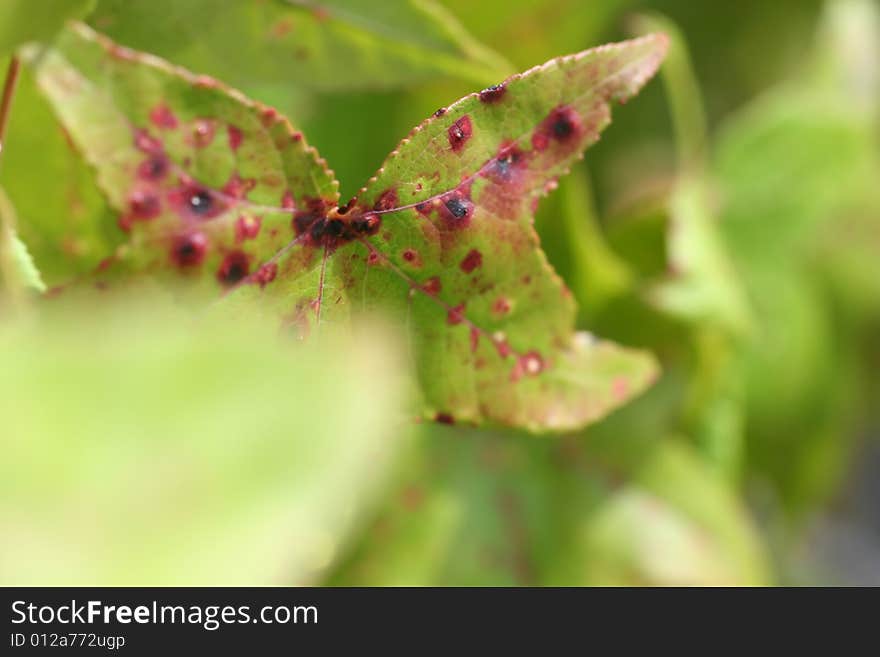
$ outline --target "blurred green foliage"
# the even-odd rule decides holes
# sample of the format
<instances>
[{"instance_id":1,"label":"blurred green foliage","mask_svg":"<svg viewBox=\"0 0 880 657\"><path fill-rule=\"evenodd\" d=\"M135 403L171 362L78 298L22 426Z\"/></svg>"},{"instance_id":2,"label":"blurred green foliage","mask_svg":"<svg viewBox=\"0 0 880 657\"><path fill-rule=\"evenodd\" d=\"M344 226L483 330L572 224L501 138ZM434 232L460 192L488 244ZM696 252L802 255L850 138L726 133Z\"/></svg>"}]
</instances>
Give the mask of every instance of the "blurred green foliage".
<instances>
[{"instance_id":1,"label":"blurred green foliage","mask_svg":"<svg viewBox=\"0 0 880 657\"><path fill-rule=\"evenodd\" d=\"M0 414L3 418L4 455L0 469L0 580L7 585L169 584L176 585L312 583L319 580L359 523L359 514L373 505L376 491L407 443L407 429L398 412L402 389L396 357L384 331L373 328L361 344L326 337L316 349L284 341L274 328L241 317L232 322L193 320L153 290L143 289L138 302L102 299L98 311L94 299L73 297L58 300L38 316L27 316L0 328ZM381 388L382 395L366 396L364 389Z\"/></svg>"},{"instance_id":2,"label":"blurred green foliage","mask_svg":"<svg viewBox=\"0 0 880 657\"><path fill-rule=\"evenodd\" d=\"M544 249L581 304L580 326L627 345L650 348L662 361L664 375L647 394L582 433L559 438L421 425L407 444L383 381L349 364L349 351L320 351L281 362L275 348L247 341L231 326L182 337L164 322L93 329L109 342L96 361L91 341L42 308L5 328L0 365L4 422L5 465L19 474L4 473L5 547L22 569L2 572L2 582L320 582L343 584L761 584L796 581L788 565L814 519L846 492L852 466L880 425L880 185L880 9L870 0L695 3L682 0L447 0L425 14L428 3L400 2L364 17L357 2L236 2L222 13L205 9L210 3L186 3L186 17L153 9L158 3L100 0L89 22L124 42L233 83L249 94L286 110L333 166L351 196L413 125L454 98L553 57L663 24L675 39L663 79L616 113L612 128L539 209L537 224ZM96 265L114 233L82 233L77 225L107 225L113 218L25 71L0 166L0 181L17 213L19 234L50 286ZM307 506L309 521L335 517L343 501L360 502L355 482L368 480L384 492L375 506L364 505L345 533L333 523L332 554L320 576L303 574L290 519ZM320 58L299 60L296 29L264 49L272 28L241 16L272 12L302 15L302 37ZM290 464L315 439L327 478L313 479L295 463L262 478L259 469L284 454ZM123 551L133 515L138 518L136 537L164 531L157 558L141 562ZM173 476L184 478L171 510L141 492ZM100 535L77 523L89 503L109 490L119 493L97 518ZM214 523L191 535L186 521L209 492ZM87 553L98 535L107 537L112 570L96 570ZM371 450L380 435L383 449L400 451L397 467L378 471ZM196 559L215 538L222 546L205 563ZM258 494L271 492L277 507L261 506ZM252 463L248 479L229 463ZM255 571L247 565L261 554L272 555ZM142 386L154 396L132 408ZM158 386L173 379L172 400ZM34 574L60 555L55 570ZM44 491L27 507L27 491ZM97 457L78 455L79 443Z\"/></svg>"}]
</instances>

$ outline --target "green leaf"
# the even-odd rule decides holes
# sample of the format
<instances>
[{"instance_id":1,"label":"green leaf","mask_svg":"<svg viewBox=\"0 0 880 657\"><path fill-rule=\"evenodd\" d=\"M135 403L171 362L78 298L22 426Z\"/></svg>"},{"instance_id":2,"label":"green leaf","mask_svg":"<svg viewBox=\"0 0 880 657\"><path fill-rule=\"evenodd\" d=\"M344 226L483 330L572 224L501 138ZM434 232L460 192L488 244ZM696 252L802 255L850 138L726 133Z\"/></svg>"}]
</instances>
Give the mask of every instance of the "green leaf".
<instances>
[{"instance_id":1,"label":"green leaf","mask_svg":"<svg viewBox=\"0 0 880 657\"><path fill-rule=\"evenodd\" d=\"M610 122L610 102L628 100L655 71L666 49L663 36L651 36L555 60L486 91L466 97L423 123L404 141L356 199L337 210L336 182L312 149L275 114L216 84L129 51L81 27L70 31L39 63L37 76L69 131L98 171L99 181L132 237L128 247L116 255L129 267L156 272L194 287L227 292L225 305L243 313L255 308L279 317L302 337L330 324L344 324L352 311L389 311L408 329L427 417L508 424L537 430L573 428L599 418L645 388L656 375L652 357L572 332L576 305L546 262L532 225L533 206Z\"/></svg>"},{"instance_id":2,"label":"green leaf","mask_svg":"<svg viewBox=\"0 0 880 657\"><path fill-rule=\"evenodd\" d=\"M2 188L0 188L0 280L2 284L0 290L8 293L11 297L16 298L26 291L44 292L46 288L38 271L25 245L18 237L15 229L17 222L13 206Z\"/></svg>"},{"instance_id":3,"label":"green leaf","mask_svg":"<svg viewBox=\"0 0 880 657\"><path fill-rule=\"evenodd\" d=\"M184 3L173 0L101 0L89 23L124 45L166 57L174 62L223 79L250 92L268 88L295 87L314 90L350 90L360 88L391 88L438 75L449 75L486 85L510 73L509 65L496 54L477 43L451 15L432 0L387 0L379 4L347 0L273 0L265 3L236 0L190 0Z\"/></svg>"},{"instance_id":4,"label":"green leaf","mask_svg":"<svg viewBox=\"0 0 880 657\"><path fill-rule=\"evenodd\" d=\"M273 585L314 583L337 557L407 439L399 426L397 364L389 335L374 330L360 347L344 340L325 341L318 349L307 349L279 340L276 329L241 317L236 324L192 324L192 320L141 289L142 304L98 304L87 298L79 308L61 298L43 308L43 316L0 326L0 414L3 418L0 472L0 585Z\"/></svg>"},{"instance_id":5,"label":"green leaf","mask_svg":"<svg viewBox=\"0 0 880 657\"><path fill-rule=\"evenodd\" d=\"M569 439L539 443L524 436L433 427L424 429L418 451L406 462L379 513L327 581L330 585L365 586L412 585L503 586L513 585L758 584L767 582L767 561L752 524L727 485L713 476L688 449L652 437L638 459L628 461L615 455L610 443ZM629 435L616 433L616 442L629 442Z\"/></svg>"},{"instance_id":6,"label":"green leaf","mask_svg":"<svg viewBox=\"0 0 880 657\"><path fill-rule=\"evenodd\" d=\"M46 283L51 286L67 282L96 268L126 237L116 226L116 215L108 206L95 183L93 173L58 122L50 105L37 88L32 71L23 66L15 94L0 167L0 181L22 219L17 226L18 235L27 246Z\"/></svg>"},{"instance_id":7,"label":"green leaf","mask_svg":"<svg viewBox=\"0 0 880 657\"><path fill-rule=\"evenodd\" d=\"M648 290L650 300L666 311L694 322L721 326L737 337L745 335L751 330L752 324L748 303L717 227L717 219L712 215L705 183L697 177L686 177L679 181L669 201L668 254L670 273L665 279Z\"/></svg>"},{"instance_id":8,"label":"green leaf","mask_svg":"<svg viewBox=\"0 0 880 657\"><path fill-rule=\"evenodd\" d=\"M33 0L4 0L0 6L0 57L16 49L20 44L30 41L46 41L55 35L63 26L67 20L83 16L93 7L95 0L42 0L37 9Z\"/></svg>"},{"instance_id":9,"label":"green leaf","mask_svg":"<svg viewBox=\"0 0 880 657\"><path fill-rule=\"evenodd\" d=\"M580 537L583 569L582 583L588 585L717 586L742 586L765 585L769 582L766 557L756 538L755 531L730 489L711 477L699 460L687 450L673 445L667 445L656 452L636 473L632 481L621 487L596 514L583 524Z\"/></svg>"}]
</instances>

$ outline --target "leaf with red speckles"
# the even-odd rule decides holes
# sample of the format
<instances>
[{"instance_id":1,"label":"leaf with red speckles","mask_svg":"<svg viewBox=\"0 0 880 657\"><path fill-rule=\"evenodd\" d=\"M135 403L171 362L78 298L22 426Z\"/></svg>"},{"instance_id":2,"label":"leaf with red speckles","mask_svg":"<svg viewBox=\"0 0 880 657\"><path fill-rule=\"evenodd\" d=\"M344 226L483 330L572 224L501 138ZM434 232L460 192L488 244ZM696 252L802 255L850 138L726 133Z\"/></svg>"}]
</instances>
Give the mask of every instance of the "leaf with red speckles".
<instances>
[{"instance_id":1,"label":"leaf with red speckles","mask_svg":"<svg viewBox=\"0 0 880 657\"><path fill-rule=\"evenodd\" d=\"M252 273L295 238L290 212L306 214L338 205L337 184L331 171L286 119L272 109L253 102L209 78L196 76L156 59L124 49L80 24L65 31L55 46L35 57L36 79L72 139L96 171L98 183L119 216L119 230L129 234L129 243L110 256L99 273L105 276L122 267L165 273L212 290L231 286ZM307 273L311 263L297 260L297 276Z\"/></svg>"},{"instance_id":2,"label":"leaf with red speckles","mask_svg":"<svg viewBox=\"0 0 880 657\"><path fill-rule=\"evenodd\" d=\"M419 375L428 405L436 412L464 421L493 421L538 429L569 428L595 420L642 390L653 378L656 369L650 356L574 333L575 303L546 260L533 227L534 206L609 123L611 102L625 102L655 73L666 51L666 37L654 35L558 59L507 80L502 86L464 98L420 125L398 148L359 195L355 211L367 212L389 193L395 194L399 210L382 213L383 228L366 247L381 253L380 264L357 274L369 299L378 299L396 284L400 297L436 279L438 291L434 296L416 292L405 308L410 324L419 327L415 341L420 350ZM403 256L406 250L418 251L422 265L415 269Z\"/></svg>"},{"instance_id":3,"label":"leaf with red speckles","mask_svg":"<svg viewBox=\"0 0 880 657\"><path fill-rule=\"evenodd\" d=\"M98 170L99 181L121 216L121 229L132 232L129 247L118 255L132 265L226 292L226 306L275 314L297 335L304 338L329 324L345 323L351 313L378 310L396 317L409 331L425 416L444 422L498 423L538 430L567 430L595 421L643 390L657 376L653 357L574 332L575 301L543 256L532 224L535 205L610 122L610 103L626 101L654 74L665 52L666 38L654 35L554 60L481 93L472 94L427 120L404 141L356 199L337 209L336 183L320 159L282 118L219 85L122 48L83 27L75 27L38 65L38 78L72 136Z\"/></svg>"}]
</instances>

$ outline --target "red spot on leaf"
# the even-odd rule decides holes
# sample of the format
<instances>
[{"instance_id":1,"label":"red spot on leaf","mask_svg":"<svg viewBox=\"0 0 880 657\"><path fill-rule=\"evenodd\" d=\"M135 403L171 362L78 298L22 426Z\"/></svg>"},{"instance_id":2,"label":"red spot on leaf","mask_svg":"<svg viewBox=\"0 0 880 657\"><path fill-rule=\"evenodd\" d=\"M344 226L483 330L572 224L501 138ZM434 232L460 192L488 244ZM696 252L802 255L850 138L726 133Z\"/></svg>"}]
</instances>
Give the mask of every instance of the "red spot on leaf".
<instances>
[{"instance_id":1,"label":"red spot on leaf","mask_svg":"<svg viewBox=\"0 0 880 657\"><path fill-rule=\"evenodd\" d=\"M500 332L493 335L492 340L500 357L502 358L506 358L512 354L512 350L503 333Z\"/></svg>"},{"instance_id":2,"label":"red spot on leaf","mask_svg":"<svg viewBox=\"0 0 880 657\"><path fill-rule=\"evenodd\" d=\"M138 177L145 180L154 181L161 181L167 174L170 167L167 157L162 153L152 153L138 166L137 173Z\"/></svg>"},{"instance_id":3,"label":"red spot on leaf","mask_svg":"<svg viewBox=\"0 0 880 657\"><path fill-rule=\"evenodd\" d=\"M286 210L295 210L296 206L294 198L290 190L285 190L281 200L281 207Z\"/></svg>"},{"instance_id":4,"label":"red spot on leaf","mask_svg":"<svg viewBox=\"0 0 880 657\"><path fill-rule=\"evenodd\" d=\"M397 192L392 187L383 192L377 199L373 207L374 210L379 211L386 211L394 209L399 205Z\"/></svg>"},{"instance_id":5,"label":"red spot on leaf","mask_svg":"<svg viewBox=\"0 0 880 657\"><path fill-rule=\"evenodd\" d=\"M511 372L510 379L515 382L519 380L524 376L536 376L544 370L544 361L538 352L531 351L518 358Z\"/></svg>"},{"instance_id":6,"label":"red spot on leaf","mask_svg":"<svg viewBox=\"0 0 880 657\"><path fill-rule=\"evenodd\" d=\"M464 310L466 304L462 303L450 309L447 314L447 323L450 325L455 325L459 324L464 321Z\"/></svg>"},{"instance_id":7,"label":"red spot on leaf","mask_svg":"<svg viewBox=\"0 0 880 657\"><path fill-rule=\"evenodd\" d=\"M158 128L168 130L177 128L178 124L178 120L170 108L164 104L159 104L151 110L149 117L152 124Z\"/></svg>"},{"instance_id":8,"label":"red spot on leaf","mask_svg":"<svg viewBox=\"0 0 880 657\"><path fill-rule=\"evenodd\" d=\"M507 90L504 83L500 84L494 85L482 90L479 94L479 98L481 102L491 104L499 102L504 96Z\"/></svg>"},{"instance_id":9,"label":"red spot on leaf","mask_svg":"<svg viewBox=\"0 0 880 657\"><path fill-rule=\"evenodd\" d=\"M453 123L448 130L448 138L451 148L456 152L460 151L471 136L473 130L471 120L469 116L465 115Z\"/></svg>"},{"instance_id":10,"label":"red spot on leaf","mask_svg":"<svg viewBox=\"0 0 880 657\"><path fill-rule=\"evenodd\" d=\"M227 126L227 132L229 145L232 150L235 151L240 147L243 139L243 132L237 127L231 124Z\"/></svg>"},{"instance_id":11,"label":"red spot on leaf","mask_svg":"<svg viewBox=\"0 0 880 657\"><path fill-rule=\"evenodd\" d=\"M135 129L134 143L135 147L139 150L146 153L159 153L163 150L161 141L149 134L146 130L140 129Z\"/></svg>"},{"instance_id":12,"label":"red spot on leaf","mask_svg":"<svg viewBox=\"0 0 880 657\"><path fill-rule=\"evenodd\" d=\"M402 257L404 261L405 261L414 267L420 267L422 263L418 252L412 249L405 249L402 253Z\"/></svg>"},{"instance_id":13,"label":"red spot on leaf","mask_svg":"<svg viewBox=\"0 0 880 657\"><path fill-rule=\"evenodd\" d=\"M460 264L460 268L466 273L471 273L474 269L479 268L482 264L482 254L477 249L471 249Z\"/></svg>"},{"instance_id":14,"label":"red spot on leaf","mask_svg":"<svg viewBox=\"0 0 880 657\"><path fill-rule=\"evenodd\" d=\"M485 206L488 211L499 217L507 219L515 219L521 212L525 196L528 168L528 157L514 144L504 144L499 150L498 155L484 167L481 175L489 180L492 184L485 187L480 198L481 204Z\"/></svg>"},{"instance_id":15,"label":"red spot on leaf","mask_svg":"<svg viewBox=\"0 0 880 657\"><path fill-rule=\"evenodd\" d=\"M209 119L197 119L194 123L191 138L192 145L200 148L208 146L213 141L216 131L216 121Z\"/></svg>"},{"instance_id":16,"label":"red spot on leaf","mask_svg":"<svg viewBox=\"0 0 880 657\"><path fill-rule=\"evenodd\" d=\"M510 312L511 308L510 302L507 298L503 297L498 297L494 303L492 308L493 312L499 315L505 315Z\"/></svg>"},{"instance_id":17,"label":"red spot on leaf","mask_svg":"<svg viewBox=\"0 0 880 657\"><path fill-rule=\"evenodd\" d=\"M256 273L254 279L258 283L262 289L269 283L276 279L278 267L276 263L270 262L261 266Z\"/></svg>"},{"instance_id":18,"label":"red spot on leaf","mask_svg":"<svg viewBox=\"0 0 880 657\"><path fill-rule=\"evenodd\" d=\"M172 244L170 255L173 263L180 267L184 268L193 267L201 264L204 259L208 245L208 241L205 235L200 232L195 232L175 238Z\"/></svg>"},{"instance_id":19,"label":"red spot on leaf","mask_svg":"<svg viewBox=\"0 0 880 657\"><path fill-rule=\"evenodd\" d=\"M248 255L242 251L237 250L229 253L225 256L216 274L217 279L223 286L230 286L235 284L242 280L249 274L250 266L250 259Z\"/></svg>"},{"instance_id":20,"label":"red spot on leaf","mask_svg":"<svg viewBox=\"0 0 880 657\"><path fill-rule=\"evenodd\" d=\"M151 190L134 190L129 197L129 215L134 220L148 220L157 217L161 212L161 202L159 196Z\"/></svg>"},{"instance_id":21,"label":"red spot on leaf","mask_svg":"<svg viewBox=\"0 0 880 657\"><path fill-rule=\"evenodd\" d=\"M270 35L278 40L288 34L293 28L293 21L289 18L284 18L275 23L270 29Z\"/></svg>"},{"instance_id":22,"label":"red spot on leaf","mask_svg":"<svg viewBox=\"0 0 880 657\"><path fill-rule=\"evenodd\" d=\"M241 179L238 173L234 172L227 183L223 187L222 192L226 195L235 199L244 199L247 195L256 185L255 179Z\"/></svg>"},{"instance_id":23,"label":"red spot on leaf","mask_svg":"<svg viewBox=\"0 0 880 657\"><path fill-rule=\"evenodd\" d=\"M452 414L444 412L438 412L435 416L435 421L442 424L451 425L455 424L455 420Z\"/></svg>"},{"instance_id":24,"label":"red spot on leaf","mask_svg":"<svg viewBox=\"0 0 880 657\"><path fill-rule=\"evenodd\" d=\"M272 107L267 107L262 108L261 115L261 121L264 127L271 127L278 119L278 113L276 109Z\"/></svg>"},{"instance_id":25,"label":"red spot on leaf","mask_svg":"<svg viewBox=\"0 0 880 657\"><path fill-rule=\"evenodd\" d=\"M236 240L240 242L249 239L255 239L259 234L261 226L261 217L249 215L241 215L237 220L235 226Z\"/></svg>"},{"instance_id":26,"label":"red spot on leaf","mask_svg":"<svg viewBox=\"0 0 880 657\"><path fill-rule=\"evenodd\" d=\"M616 401L622 401L626 399L630 391L630 385L628 380L623 377L618 377L613 380L612 385L612 395Z\"/></svg>"},{"instance_id":27,"label":"red spot on leaf","mask_svg":"<svg viewBox=\"0 0 880 657\"><path fill-rule=\"evenodd\" d=\"M431 296L436 296L441 292L442 286L440 279L436 276L430 278L422 285L421 289L427 294Z\"/></svg>"},{"instance_id":28,"label":"red spot on leaf","mask_svg":"<svg viewBox=\"0 0 880 657\"><path fill-rule=\"evenodd\" d=\"M479 343L480 335L480 331L476 327L472 327L470 333L470 346L472 352L476 352Z\"/></svg>"},{"instance_id":29,"label":"red spot on leaf","mask_svg":"<svg viewBox=\"0 0 880 657\"><path fill-rule=\"evenodd\" d=\"M571 143L576 144L583 133L583 126L579 114L571 107L563 105L553 109L537 128L532 137L532 146L539 151L546 150L551 143L567 144Z\"/></svg>"}]
</instances>

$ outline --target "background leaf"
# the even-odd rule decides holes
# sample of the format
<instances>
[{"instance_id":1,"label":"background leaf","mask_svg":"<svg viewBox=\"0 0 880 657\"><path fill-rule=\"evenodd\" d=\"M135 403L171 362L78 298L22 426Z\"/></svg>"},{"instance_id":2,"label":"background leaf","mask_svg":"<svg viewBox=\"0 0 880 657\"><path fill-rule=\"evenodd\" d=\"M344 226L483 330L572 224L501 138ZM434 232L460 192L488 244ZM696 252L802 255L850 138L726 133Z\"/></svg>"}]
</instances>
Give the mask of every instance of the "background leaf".
<instances>
[{"instance_id":1,"label":"background leaf","mask_svg":"<svg viewBox=\"0 0 880 657\"><path fill-rule=\"evenodd\" d=\"M381 512L329 581L336 585L506 585L758 584L767 582L767 560L745 515L726 486L717 482L688 450L669 444L646 450L636 462L616 456L608 441L575 439L536 443L531 437L434 428L423 430L418 452L407 461Z\"/></svg>"},{"instance_id":2,"label":"background leaf","mask_svg":"<svg viewBox=\"0 0 880 657\"><path fill-rule=\"evenodd\" d=\"M395 87L438 74L460 76L476 84L488 84L512 72L501 57L469 37L464 27L449 13L431 0L392 0L378 4L337 0L272 0L268 2L209 0L181 3L170 0L147 1L101 0L89 23L126 46L158 54L178 64L218 77L262 99L290 109L282 100L292 86L314 90L342 90Z\"/></svg>"},{"instance_id":3,"label":"background leaf","mask_svg":"<svg viewBox=\"0 0 880 657\"><path fill-rule=\"evenodd\" d=\"M5 0L0 7L0 58L12 51L21 44L30 41L46 41L62 28L67 20L84 16L95 5L95 0L44 0L41 4L39 12L34 12L34 3L27 0Z\"/></svg>"}]
</instances>

